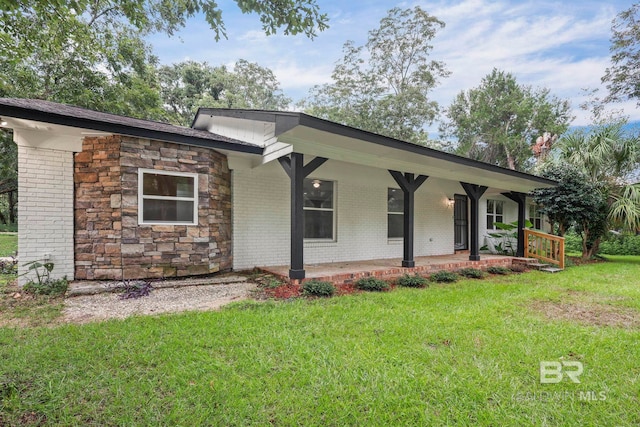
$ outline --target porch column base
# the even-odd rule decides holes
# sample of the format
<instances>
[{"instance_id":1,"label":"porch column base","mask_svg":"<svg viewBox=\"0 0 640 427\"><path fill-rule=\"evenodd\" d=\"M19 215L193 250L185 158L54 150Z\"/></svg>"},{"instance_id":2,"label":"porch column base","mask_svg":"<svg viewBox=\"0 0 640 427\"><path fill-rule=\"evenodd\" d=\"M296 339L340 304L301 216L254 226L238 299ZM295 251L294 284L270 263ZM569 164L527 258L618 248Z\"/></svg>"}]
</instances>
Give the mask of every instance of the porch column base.
<instances>
[{"instance_id":1,"label":"porch column base","mask_svg":"<svg viewBox=\"0 0 640 427\"><path fill-rule=\"evenodd\" d=\"M297 270L291 269L289 271L289 278L292 279L297 280L306 278L305 277L305 271L306 270L302 269Z\"/></svg>"},{"instance_id":2,"label":"porch column base","mask_svg":"<svg viewBox=\"0 0 640 427\"><path fill-rule=\"evenodd\" d=\"M470 261L479 261L480 259L480 255L470 255L469 258Z\"/></svg>"},{"instance_id":3,"label":"porch column base","mask_svg":"<svg viewBox=\"0 0 640 427\"><path fill-rule=\"evenodd\" d=\"M402 267L406 267L411 268L415 267L415 261L411 260L403 260L402 263Z\"/></svg>"}]
</instances>

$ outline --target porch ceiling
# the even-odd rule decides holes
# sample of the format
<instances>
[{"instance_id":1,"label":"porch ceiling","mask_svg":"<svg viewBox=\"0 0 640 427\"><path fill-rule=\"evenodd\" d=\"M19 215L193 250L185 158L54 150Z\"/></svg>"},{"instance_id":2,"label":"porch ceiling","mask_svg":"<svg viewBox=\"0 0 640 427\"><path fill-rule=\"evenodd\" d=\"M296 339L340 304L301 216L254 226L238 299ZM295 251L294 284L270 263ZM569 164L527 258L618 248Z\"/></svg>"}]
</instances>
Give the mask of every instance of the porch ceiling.
<instances>
[{"instance_id":1,"label":"porch ceiling","mask_svg":"<svg viewBox=\"0 0 640 427\"><path fill-rule=\"evenodd\" d=\"M536 188L549 187L552 183L533 180L533 176L520 177L474 165L467 165L406 150L371 143L363 140L330 133L306 127L299 126L279 136L278 141L292 144L295 152L373 167L425 175L455 181L459 181L482 185L507 191L515 191L527 193Z\"/></svg>"},{"instance_id":2,"label":"porch ceiling","mask_svg":"<svg viewBox=\"0 0 640 427\"><path fill-rule=\"evenodd\" d=\"M194 127L220 132L220 125L227 129L234 128L234 135L250 133L256 128L256 123L261 124L257 129L262 130L267 123L274 123L272 135L253 135L259 138L270 137L270 142L265 141L265 155L269 148L269 143L289 144L295 152L372 167L426 175L449 180L466 182L485 186L503 191L514 191L527 193L536 188L556 186L554 181L470 159L361 130L299 113L287 113L245 110L227 110L202 108L199 111L194 121ZM282 150L282 154L288 154L291 150ZM275 159L271 157L267 161Z\"/></svg>"}]
</instances>

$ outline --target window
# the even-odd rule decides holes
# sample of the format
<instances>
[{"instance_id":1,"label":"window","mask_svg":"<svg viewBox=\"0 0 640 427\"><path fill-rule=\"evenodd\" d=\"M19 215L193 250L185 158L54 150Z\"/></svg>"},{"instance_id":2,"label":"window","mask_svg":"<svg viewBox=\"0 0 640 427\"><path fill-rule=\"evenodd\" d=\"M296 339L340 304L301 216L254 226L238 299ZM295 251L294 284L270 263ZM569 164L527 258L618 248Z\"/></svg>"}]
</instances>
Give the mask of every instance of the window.
<instances>
[{"instance_id":1,"label":"window","mask_svg":"<svg viewBox=\"0 0 640 427\"><path fill-rule=\"evenodd\" d=\"M404 225L403 227L404 219L404 194L402 190L394 188L388 188L388 198L387 203L388 207L387 211L388 223L388 239L399 238L403 238L404 234Z\"/></svg>"},{"instance_id":2,"label":"window","mask_svg":"<svg viewBox=\"0 0 640 427\"><path fill-rule=\"evenodd\" d=\"M539 206L535 204L530 204L529 207L529 221L533 224L533 228L538 230L542 230L543 219L543 215L540 210Z\"/></svg>"},{"instance_id":3,"label":"window","mask_svg":"<svg viewBox=\"0 0 640 427\"><path fill-rule=\"evenodd\" d=\"M491 200L487 200L487 213L486 217L487 225L487 229L491 230L495 229L494 222L503 222L503 212L504 202L499 200L493 200L489 199Z\"/></svg>"},{"instance_id":4,"label":"window","mask_svg":"<svg viewBox=\"0 0 640 427\"><path fill-rule=\"evenodd\" d=\"M304 195L304 237L307 239L334 239L334 226L335 222L334 213L334 182L330 181L315 179L305 179L303 187Z\"/></svg>"},{"instance_id":5,"label":"window","mask_svg":"<svg viewBox=\"0 0 640 427\"><path fill-rule=\"evenodd\" d=\"M139 224L197 224L197 193L198 183L197 174L181 173L139 169Z\"/></svg>"}]
</instances>

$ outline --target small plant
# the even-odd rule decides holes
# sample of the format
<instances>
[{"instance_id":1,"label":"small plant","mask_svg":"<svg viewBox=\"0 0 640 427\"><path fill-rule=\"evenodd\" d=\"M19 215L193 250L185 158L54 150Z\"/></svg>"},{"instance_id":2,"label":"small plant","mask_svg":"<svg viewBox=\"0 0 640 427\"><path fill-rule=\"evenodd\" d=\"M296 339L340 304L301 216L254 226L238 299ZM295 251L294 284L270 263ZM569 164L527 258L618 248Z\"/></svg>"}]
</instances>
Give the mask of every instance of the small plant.
<instances>
[{"instance_id":1,"label":"small plant","mask_svg":"<svg viewBox=\"0 0 640 427\"><path fill-rule=\"evenodd\" d=\"M413 275L413 276L406 274L398 279L397 284L403 287L412 287L416 288L428 286L428 279L417 274Z\"/></svg>"},{"instance_id":2,"label":"small plant","mask_svg":"<svg viewBox=\"0 0 640 427\"><path fill-rule=\"evenodd\" d=\"M384 291L389 289L389 285L386 281L373 277L365 277L367 278L362 278L355 282L356 288L367 291Z\"/></svg>"},{"instance_id":3,"label":"small plant","mask_svg":"<svg viewBox=\"0 0 640 427\"><path fill-rule=\"evenodd\" d=\"M330 297L335 293L336 289L332 283L324 281L311 280L306 282L302 285L303 293L304 295L309 296Z\"/></svg>"},{"instance_id":4,"label":"small plant","mask_svg":"<svg viewBox=\"0 0 640 427\"><path fill-rule=\"evenodd\" d=\"M511 273L511 271L509 268L501 266L489 266L486 271L491 274L502 275L507 275Z\"/></svg>"},{"instance_id":5,"label":"small plant","mask_svg":"<svg viewBox=\"0 0 640 427\"><path fill-rule=\"evenodd\" d=\"M68 285L68 281L66 277L54 280L50 279L44 282L38 283L40 282L31 281L25 284L23 288L24 292L35 295L39 295L56 296L63 295L67 291Z\"/></svg>"},{"instance_id":6,"label":"small plant","mask_svg":"<svg viewBox=\"0 0 640 427\"><path fill-rule=\"evenodd\" d=\"M284 284L282 281L274 277L269 275L270 276L265 276L260 278L256 280L261 288L272 289L278 288Z\"/></svg>"},{"instance_id":7,"label":"small plant","mask_svg":"<svg viewBox=\"0 0 640 427\"><path fill-rule=\"evenodd\" d=\"M485 275L485 273L481 270L473 268L466 268L459 270L457 273L462 276L467 277L465 278L482 279Z\"/></svg>"},{"instance_id":8,"label":"small plant","mask_svg":"<svg viewBox=\"0 0 640 427\"><path fill-rule=\"evenodd\" d=\"M0 274L16 274L17 272L17 259L14 257L9 257L11 258L6 258L2 260L0 260Z\"/></svg>"},{"instance_id":9,"label":"small plant","mask_svg":"<svg viewBox=\"0 0 640 427\"><path fill-rule=\"evenodd\" d=\"M456 282L459 278L459 277L456 273L452 272L444 271L440 271L431 275L430 278L432 281L440 283L451 283Z\"/></svg>"},{"instance_id":10,"label":"small plant","mask_svg":"<svg viewBox=\"0 0 640 427\"><path fill-rule=\"evenodd\" d=\"M489 233L489 237L497 239L498 243L495 246L496 253L505 255L514 256L516 255L517 248L518 226L518 222L515 221L510 223L494 222L494 225L497 230L502 230L502 232L497 232ZM534 226L529 220L525 220L525 227L530 228ZM485 245L480 249L485 250L490 249Z\"/></svg>"},{"instance_id":11,"label":"small plant","mask_svg":"<svg viewBox=\"0 0 640 427\"><path fill-rule=\"evenodd\" d=\"M124 283L123 293L119 296L121 300L128 299L135 299L143 297L149 295L153 287L149 281L139 280L125 280Z\"/></svg>"},{"instance_id":12,"label":"small plant","mask_svg":"<svg viewBox=\"0 0 640 427\"><path fill-rule=\"evenodd\" d=\"M37 295L45 295L52 296L63 295L66 291L68 287L68 281L66 276L60 279L51 279L50 275L54 268L54 263L48 262L43 263L37 260L23 264L29 268L23 275L33 272L36 276L36 280L31 280L25 284L23 288L25 292Z\"/></svg>"}]
</instances>

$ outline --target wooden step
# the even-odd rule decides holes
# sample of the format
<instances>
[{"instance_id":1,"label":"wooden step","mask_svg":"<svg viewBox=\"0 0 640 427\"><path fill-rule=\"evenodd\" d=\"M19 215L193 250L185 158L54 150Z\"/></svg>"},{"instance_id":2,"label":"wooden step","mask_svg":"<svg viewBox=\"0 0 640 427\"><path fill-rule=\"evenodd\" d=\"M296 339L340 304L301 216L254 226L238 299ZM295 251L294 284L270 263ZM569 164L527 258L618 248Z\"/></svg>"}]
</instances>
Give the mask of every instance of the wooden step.
<instances>
[{"instance_id":1,"label":"wooden step","mask_svg":"<svg viewBox=\"0 0 640 427\"><path fill-rule=\"evenodd\" d=\"M563 271L563 269L555 267L546 267L544 268L540 268L539 271L554 273Z\"/></svg>"}]
</instances>

